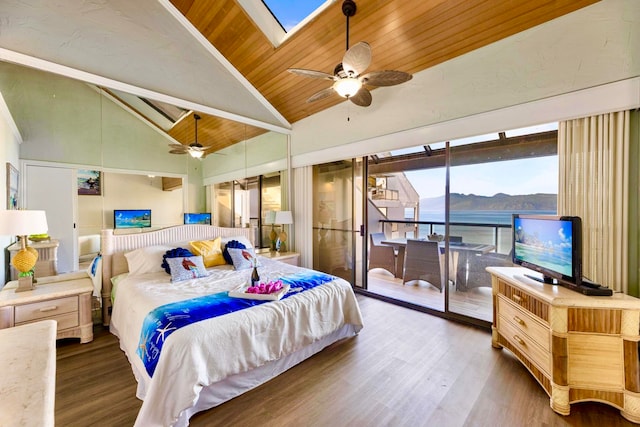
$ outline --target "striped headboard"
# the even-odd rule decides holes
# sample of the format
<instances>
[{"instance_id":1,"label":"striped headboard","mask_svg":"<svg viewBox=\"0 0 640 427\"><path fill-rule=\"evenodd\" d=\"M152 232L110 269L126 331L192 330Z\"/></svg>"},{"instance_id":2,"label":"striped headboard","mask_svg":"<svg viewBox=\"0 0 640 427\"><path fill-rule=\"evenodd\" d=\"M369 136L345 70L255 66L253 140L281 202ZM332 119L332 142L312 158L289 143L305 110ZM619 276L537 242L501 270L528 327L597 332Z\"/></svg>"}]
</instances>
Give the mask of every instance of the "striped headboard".
<instances>
[{"instance_id":1,"label":"striped headboard","mask_svg":"<svg viewBox=\"0 0 640 427\"><path fill-rule=\"evenodd\" d=\"M129 234L114 233L114 229L106 229L101 231L102 273L102 316L104 325L108 325L110 320L111 296L112 285L111 278L117 275L129 271L124 253L143 247L159 245L169 245L188 242L195 240L209 240L218 237L226 237L243 236L254 244L255 228L232 228L193 224L195 225L180 225L142 233L137 230Z\"/></svg>"}]
</instances>

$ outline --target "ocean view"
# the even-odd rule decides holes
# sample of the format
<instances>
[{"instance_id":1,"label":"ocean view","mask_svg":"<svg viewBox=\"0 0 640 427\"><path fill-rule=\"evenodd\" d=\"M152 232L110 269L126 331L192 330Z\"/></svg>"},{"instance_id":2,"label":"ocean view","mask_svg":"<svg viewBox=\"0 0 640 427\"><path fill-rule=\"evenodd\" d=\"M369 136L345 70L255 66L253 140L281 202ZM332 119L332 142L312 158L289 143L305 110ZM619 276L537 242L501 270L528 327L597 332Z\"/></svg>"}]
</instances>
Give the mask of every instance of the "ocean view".
<instances>
[{"instance_id":1,"label":"ocean view","mask_svg":"<svg viewBox=\"0 0 640 427\"><path fill-rule=\"evenodd\" d=\"M458 236L462 238L464 242L470 242L496 245L497 252L507 254L511 249L512 232L510 227L513 213L525 214L548 215L555 215L556 211L529 210L507 211L498 211L470 210L468 211L450 211L450 223L455 224L465 223L470 225L450 225L450 232L452 236ZM419 217L420 221L433 222L444 222L444 211L430 211L422 210ZM425 237L432 232L440 234L444 234L444 225L419 225L419 237ZM484 224L505 225L508 227L501 227L497 228L493 227L478 226L473 224Z\"/></svg>"},{"instance_id":2,"label":"ocean view","mask_svg":"<svg viewBox=\"0 0 640 427\"><path fill-rule=\"evenodd\" d=\"M512 220L512 213L526 214L549 215L555 215L557 211L528 210L506 211L467 210L469 211L450 211L450 221L454 223L494 224L499 224L510 225ZM421 210L419 217L420 221L444 222L444 211L435 211Z\"/></svg>"}]
</instances>

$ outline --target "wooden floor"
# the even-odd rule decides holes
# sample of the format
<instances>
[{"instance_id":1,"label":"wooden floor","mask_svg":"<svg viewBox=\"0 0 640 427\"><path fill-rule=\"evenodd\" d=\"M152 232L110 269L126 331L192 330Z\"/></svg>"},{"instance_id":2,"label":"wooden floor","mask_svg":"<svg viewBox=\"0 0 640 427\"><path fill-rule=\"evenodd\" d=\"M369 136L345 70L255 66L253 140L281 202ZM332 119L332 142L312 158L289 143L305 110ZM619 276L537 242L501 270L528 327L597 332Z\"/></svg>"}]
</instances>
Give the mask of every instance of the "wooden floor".
<instances>
[{"instance_id":1,"label":"wooden floor","mask_svg":"<svg viewBox=\"0 0 640 427\"><path fill-rule=\"evenodd\" d=\"M572 405L570 416L560 416L550 409L548 396L522 365L506 350L492 349L488 332L359 295L358 299L366 324L359 336L331 346L264 385L191 419L192 426L469 426L631 426L616 410L604 404L586 403ZM132 426L141 403L135 397L136 384L126 357L120 350L116 338L100 326L96 326L94 341L85 345L71 339L59 341L57 352L56 426Z\"/></svg>"}]
</instances>

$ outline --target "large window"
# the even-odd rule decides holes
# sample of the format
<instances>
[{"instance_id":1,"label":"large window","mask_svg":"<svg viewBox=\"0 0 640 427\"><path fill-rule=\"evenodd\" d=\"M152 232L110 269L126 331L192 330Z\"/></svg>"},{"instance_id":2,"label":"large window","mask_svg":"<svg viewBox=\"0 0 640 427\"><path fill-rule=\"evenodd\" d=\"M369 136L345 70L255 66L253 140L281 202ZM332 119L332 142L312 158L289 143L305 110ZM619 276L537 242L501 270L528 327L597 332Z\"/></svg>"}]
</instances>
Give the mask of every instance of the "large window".
<instances>
[{"instance_id":1,"label":"large window","mask_svg":"<svg viewBox=\"0 0 640 427\"><path fill-rule=\"evenodd\" d=\"M440 312L451 313L488 322L492 319L491 280L485 269L488 265L509 265L511 246L511 214L516 213L556 214L557 209L558 175L557 144L557 124L536 127L427 145L386 153L378 153L369 165L368 233L385 233L381 244L392 245L395 250L395 264L383 263L387 268L369 268L367 289L371 292ZM432 250L426 247L436 248L433 263L427 259ZM408 243L416 238L425 244ZM380 259L372 265L380 265Z\"/></svg>"}]
</instances>

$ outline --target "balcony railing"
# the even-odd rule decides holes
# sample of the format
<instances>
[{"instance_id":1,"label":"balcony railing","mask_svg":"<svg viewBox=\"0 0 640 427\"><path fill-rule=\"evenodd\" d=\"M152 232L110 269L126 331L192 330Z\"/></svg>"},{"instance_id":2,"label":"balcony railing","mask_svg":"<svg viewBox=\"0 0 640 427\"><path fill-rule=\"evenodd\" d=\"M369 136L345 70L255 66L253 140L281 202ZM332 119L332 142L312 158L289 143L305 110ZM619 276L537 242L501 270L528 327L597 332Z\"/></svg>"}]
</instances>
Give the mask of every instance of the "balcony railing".
<instances>
[{"instance_id":1,"label":"balcony railing","mask_svg":"<svg viewBox=\"0 0 640 427\"><path fill-rule=\"evenodd\" d=\"M370 190L370 199L375 200L399 200L399 191L397 190L375 188Z\"/></svg>"},{"instance_id":2,"label":"balcony railing","mask_svg":"<svg viewBox=\"0 0 640 427\"><path fill-rule=\"evenodd\" d=\"M463 242L487 244L495 246L495 252L503 254L507 254L511 251L512 241L512 229L511 224L454 222L449 222L449 230L450 236L454 236L461 237ZM390 220L380 220L382 230L388 237L393 238L403 237L406 238L426 238L428 235L435 234L445 235L445 222L431 221L397 220ZM371 230L372 233L378 230Z\"/></svg>"}]
</instances>

